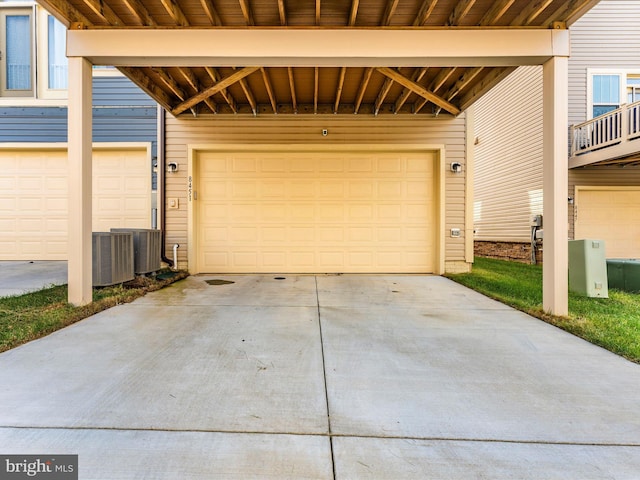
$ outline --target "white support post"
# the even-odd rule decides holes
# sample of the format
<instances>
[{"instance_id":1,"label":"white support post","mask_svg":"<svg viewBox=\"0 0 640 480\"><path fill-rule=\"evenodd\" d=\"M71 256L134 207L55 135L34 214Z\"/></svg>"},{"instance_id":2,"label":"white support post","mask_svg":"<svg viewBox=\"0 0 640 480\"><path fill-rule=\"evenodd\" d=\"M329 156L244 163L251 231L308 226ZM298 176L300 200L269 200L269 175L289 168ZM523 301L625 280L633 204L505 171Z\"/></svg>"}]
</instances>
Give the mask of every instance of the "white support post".
<instances>
[{"instance_id":1,"label":"white support post","mask_svg":"<svg viewBox=\"0 0 640 480\"><path fill-rule=\"evenodd\" d=\"M92 302L92 65L87 59L80 57L69 57L68 110L68 163L69 167L68 188L69 213L68 222L68 301L75 305L84 305Z\"/></svg>"},{"instance_id":2,"label":"white support post","mask_svg":"<svg viewBox=\"0 0 640 480\"><path fill-rule=\"evenodd\" d=\"M568 183L568 57L553 57L543 65L544 96L543 105L543 146L544 238L543 286L543 307L546 312L561 316L568 315L568 213L567 209Z\"/></svg>"}]
</instances>

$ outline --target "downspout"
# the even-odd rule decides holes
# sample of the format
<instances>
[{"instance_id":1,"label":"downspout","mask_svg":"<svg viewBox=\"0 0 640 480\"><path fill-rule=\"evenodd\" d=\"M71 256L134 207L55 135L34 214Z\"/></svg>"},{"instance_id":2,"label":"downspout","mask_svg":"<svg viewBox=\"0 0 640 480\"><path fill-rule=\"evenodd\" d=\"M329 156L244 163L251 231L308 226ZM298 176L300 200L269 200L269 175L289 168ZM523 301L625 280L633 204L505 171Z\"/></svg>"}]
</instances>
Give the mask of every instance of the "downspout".
<instances>
[{"instance_id":1,"label":"downspout","mask_svg":"<svg viewBox=\"0 0 640 480\"><path fill-rule=\"evenodd\" d=\"M174 265L174 261L166 257L166 249L165 245L166 241L166 171L165 144L165 111L159 104L157 110L158 114L157 150L158 177L160 196L159 200L160 208L160 226L162 239L161 242L161 260L166 263L172 268Z\"/></svg>"}]
</instances>

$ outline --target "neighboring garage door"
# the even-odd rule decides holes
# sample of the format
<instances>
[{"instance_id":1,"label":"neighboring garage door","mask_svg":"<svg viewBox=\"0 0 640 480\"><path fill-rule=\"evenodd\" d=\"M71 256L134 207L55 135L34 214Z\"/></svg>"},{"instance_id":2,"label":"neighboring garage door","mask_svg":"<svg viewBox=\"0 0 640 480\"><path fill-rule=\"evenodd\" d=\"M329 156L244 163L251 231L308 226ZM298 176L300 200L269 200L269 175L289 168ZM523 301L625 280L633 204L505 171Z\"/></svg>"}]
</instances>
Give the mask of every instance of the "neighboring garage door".
<instances>
[{"instance_id":1,"label":"neighboring garage door","mask_svg":"<svg viewBox=\"0 0 640 480\"><path fill-rule=\"evenodd\" d=\"M67 260L67 179L68 175L66 149L34 149L0 150L0 260ZM130 227L149 228L151 212L151 177L148 153L145 148L135 149L95 149L93 155L93 231L108 230L112 227Z\"/></svg>"},{"instance_id":2,"label":"neighboring garage door","mask_svg":"<svg viewBox=\"0 0 640 480\"><path fill-rule=\"evenodd\" d=\"M435 152L283 152L235 153L197 152L195 166L197 199L194 206L197 266L198 272L223 273L273 272L324 273L429 273L435 271L436 203L434 176Z\"/></svg>"},{"instance_id":3,"label":"neighboring garage door","mask_svg":"<svg viewBox=\"0 0 640 480\"><path fill-rule=\"evenodd\" d=\"M607 189L600 188L594 189L577 187L576 204L575 239L600 239L605 241L606 258L640 258L640 188L628 188L622 187Z\"/></svg>"}]
</instances>

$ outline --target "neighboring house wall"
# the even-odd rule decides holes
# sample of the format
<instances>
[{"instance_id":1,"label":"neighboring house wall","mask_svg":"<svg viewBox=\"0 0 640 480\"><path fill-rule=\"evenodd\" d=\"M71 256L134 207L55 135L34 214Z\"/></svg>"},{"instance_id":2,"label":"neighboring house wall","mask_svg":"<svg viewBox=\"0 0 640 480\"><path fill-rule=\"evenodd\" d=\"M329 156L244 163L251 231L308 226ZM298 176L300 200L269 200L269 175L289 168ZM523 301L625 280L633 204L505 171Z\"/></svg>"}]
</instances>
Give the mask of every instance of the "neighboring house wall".
<instances>
[{"instance_id":1,"label":"neighboring house wall","mask_svg":"<svg viewBox=\"0 0 640 480\"><path fill-rule=\"evenodd\" d=\"M166 127L166 162L177 162L179 169L175 174L167 174L167 186L166 195L168 199L177 199L178 208L168 208L166 212L167 231L166 240L168 250L175 242L180 245L178 252L180 265L184 266L187 260L189 236L188 202L189 172L188 150L193 146L248 145L295 145L318 144L339 146L380 144L397 145L442 145L445 149L444 169L445 187L445 206L444 231L448 233L451 228L459 228L461 235L456 238L446 235L444 249L445 268L449 271L468 269L465 247L465 207L466 203L465 176L465 152L466 146L465 115L458 118L421 119L414 116L345 117L316 115L312 116L299 116L279 115L266 117L203 117L195 119L188 116L177 118L167 116ZM463 166L463 173L456 174L449 171L450 162L460 162ZM328 135L322 136L322 129L327 129ZM438 186L429 185L425 188L433 188Z\"/></svg>"},{"instance_id":2,"label":"neighboring house wall","mask_svg":"<svg viewBox=\"0 0 640 480\"><path fill-rule=\"evenodd\" d=\"M475 104L477 144L475 148L476 170L474 187L475 247L477 254L529 261L530 257L530 226L531 216L542 212L542 70L538 67L520 67ZM627 102L627 82L633 82L633 73L640 73L640 0L603 0L571 27L572 56L569 61L569 124L576 124L593 117L593 74L611 73L620 75L619 103ZM604 185L632 186L640 184L640 167L588 167L569 171L569 198L575 199L575 186ZM568 203L569 221L568 238L574 238L574 212L580 205Z\"/></svg>"}]
</instances>

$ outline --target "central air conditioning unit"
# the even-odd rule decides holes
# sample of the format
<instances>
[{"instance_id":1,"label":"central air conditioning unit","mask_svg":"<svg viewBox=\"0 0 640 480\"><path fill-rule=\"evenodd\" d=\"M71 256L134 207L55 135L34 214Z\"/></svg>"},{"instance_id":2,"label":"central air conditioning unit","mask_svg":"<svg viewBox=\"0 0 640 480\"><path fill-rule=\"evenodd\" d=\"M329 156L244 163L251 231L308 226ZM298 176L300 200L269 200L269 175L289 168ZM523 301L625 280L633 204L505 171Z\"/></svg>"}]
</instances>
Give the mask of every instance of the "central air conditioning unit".
<instances>
[{"instance_id":1,"label":"central air conditioning unit","mask_svg":"<svg viewBox=\"0 0 640 480\"><path fill-rule=\"evenodd\" d=\"M122 228L112 228L110 232L127 232L133 234L134 268L134 273L140 275L155 272L161 269L161 243L162 239L160 230L150 229Z\"/></svg>"},{"instance_id":2,"label":"central air conditioning unit","mask_svg":"<svg viewBox=\"0 0 640 480\"><path fill-rule=\"evenodd\" d=\"M99 287L104 286L108 286L129 281L135 278L134 269L133 234L124 232L120 233L110 232L92 232L92 259L93 269L92 273L93 285Z\"/></svg>"}]
</instances>

